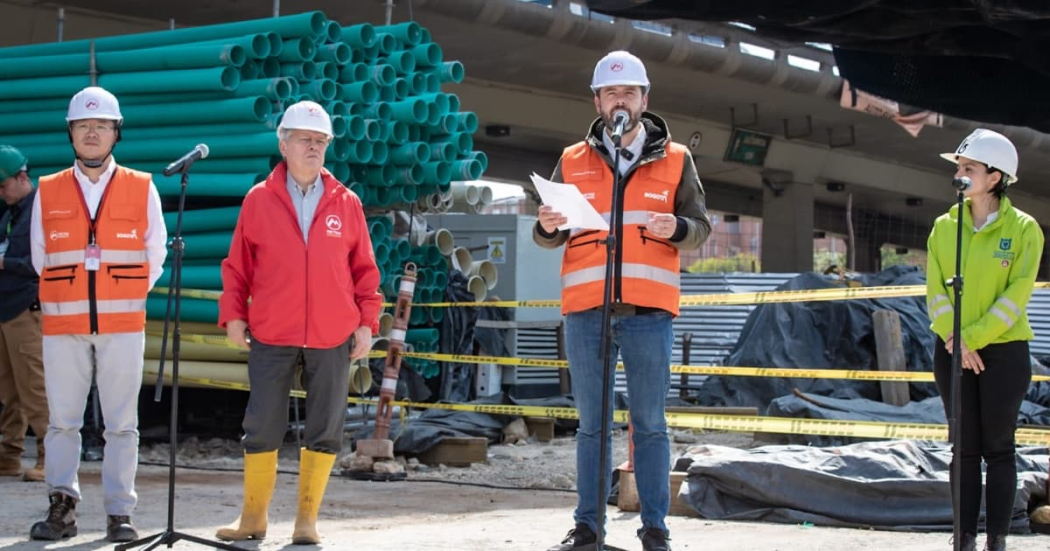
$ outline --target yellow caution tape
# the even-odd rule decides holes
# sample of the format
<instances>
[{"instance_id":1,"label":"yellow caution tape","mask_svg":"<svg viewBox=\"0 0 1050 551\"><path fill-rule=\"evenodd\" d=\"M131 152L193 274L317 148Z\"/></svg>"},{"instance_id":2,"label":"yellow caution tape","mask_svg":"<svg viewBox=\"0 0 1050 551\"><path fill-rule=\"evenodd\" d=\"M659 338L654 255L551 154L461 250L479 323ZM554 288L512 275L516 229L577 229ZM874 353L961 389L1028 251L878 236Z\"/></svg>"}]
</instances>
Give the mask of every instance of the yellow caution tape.
<instances>
[{"instance_id":1,"label":"yellow caution tape","mask_svg":"<svg viewBox=\"0 0 1050 551\"><path fill-rule=\"evenodd\" d=\"M934 378L932 372L882 371L835 369L803 369L724 366L700 366L672 364L670 368L671 373L677 374L721 376L774 377L809 379L827 379L873 381L933 382ZM401 352L402 357L453 363L487 364L568 369L568 364L566 360L465 355L438 353ZM186 334L181 336L181 341L242 350L223 335L200 335ZM386 351L372 351L368 356L372 358L383 358L388 355ZM1033 375L1032 382L1049 381L1050 376ZM159 332L149 331L148 335L161 336ZM622 363L618 363L617 369L622 371L624 367Z\"/></svg>"},{"instance_id":2,"label":"yellow caution tape","mask_svg":"<svg viewBox=\"0 0 1050 551\"><path fill-rule=\"evenodd\" d=\"M218 301L222 293L221 291L210 290L192 289L183 288L180 295L184 298L189 298ZM169 287L155 287L151 290L151 294L167 295L169 291Z\"/></svg>"},{"instance_id":3,"label":"yellow caution tape","mask_svg":"<svg viewBox=\"0 0 1050 551\"><path fill-rule=\"evenodd\" d=\"M867 421L832 420L690 413L665 413L669 427L736 432L749 432L815 435L860 438L887 439L908 439L946 441L948 434L946 425L912 423L887 423ZM535 417L549 417L563 419L578 419L578 411L574 408L508 405L426 403L403 401L395 401L391 404L407 408L436 409L512 416ZM1031 428L1017 428L1015 435L1017 444L1029 446L1050 446L1050 430ZM212 387L248 391L249 385L205 378L191 378L179 377L181 381ZM347 403L377 405L377 400L349 397ZM616 410L613 417L616 422L624 423L628 421L628 411ZM291 396L305 398L305 391L292 391Z\"/></svg>"},{"instance_id":4,"label":"yellow caution tape","mask_svg":"<svg viewBox=\"0 0 1050 551\"><path fill-rule=\"evenodd\" d=\"M679 304L686 307L699 306L720 306L843 300L893 298L926 295L926 287L921 285L884 286L757 292L749 293L723 293L681 296ZM431 307L435 308L468 307L545 308L560 308L561 300L526 300L522 301L454 302L412 303L412 307ZM222 291L183 289L182 296L192 298L218 300ZM1050 282L1036 282L1035 289L1050 289ZM152 292L156 294L167 294L167 287L155 287ZM392 303L384 302L382 307L393 307Z\"/></svg>"}]
</instances>

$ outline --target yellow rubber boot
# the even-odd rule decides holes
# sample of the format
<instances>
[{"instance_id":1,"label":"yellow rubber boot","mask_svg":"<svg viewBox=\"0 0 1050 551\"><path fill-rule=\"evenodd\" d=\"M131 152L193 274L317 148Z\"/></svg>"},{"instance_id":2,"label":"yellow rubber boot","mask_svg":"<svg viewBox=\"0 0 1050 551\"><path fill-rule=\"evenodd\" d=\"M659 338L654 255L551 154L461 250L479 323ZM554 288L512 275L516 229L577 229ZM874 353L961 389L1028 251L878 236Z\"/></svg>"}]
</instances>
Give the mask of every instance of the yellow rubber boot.
<instances>
[{"instance_id":1,"label":"yellow rubber boot","mask_svg":"<svg viewBox=\"0 0 1050 551\"><path fill-rule=\"evenodd\" d=\"M318 513L327 483L336 458L336 454L330 454L310 451L303 448L301 452L300 466L298 511L293 534L293 544L319 544L321 540L316 529L316 524Z\"/></svg>"},{"instance_id":2,"label":"yellow rubber boot","mask_svg":"<svg viewBox=\"0 0 1050 551\"><path fill-rule=\"evenodd\" d=\"M216 537L223 540L234 541L265 538L267 528L267 512L273 493L276 479L278 451L245 454L244 479L244 502L241 516L233 523L216 531Z\"/></svg>"}]
</instances>

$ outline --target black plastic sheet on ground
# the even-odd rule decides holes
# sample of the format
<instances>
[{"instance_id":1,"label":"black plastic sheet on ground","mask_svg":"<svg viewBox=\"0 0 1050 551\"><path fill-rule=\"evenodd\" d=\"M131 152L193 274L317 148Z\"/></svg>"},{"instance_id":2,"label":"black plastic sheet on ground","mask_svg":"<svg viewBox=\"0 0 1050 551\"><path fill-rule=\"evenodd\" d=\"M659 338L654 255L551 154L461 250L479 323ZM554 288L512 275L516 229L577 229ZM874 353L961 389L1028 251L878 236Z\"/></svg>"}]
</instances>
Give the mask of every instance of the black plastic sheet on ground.
<instances>
[{"instance_id":1,"label":"black plastic sheet on ground","mask_svg":"<svg viewBox=\"0 0 1050 551\"><path fill-rule=\"evenodd\" d=\"M501 442L503 428L517 417L513 416L438 409L426 409L418 417L410 418L403 426L396 417L392 419L389 435L394 442L395 455L415 455L425 452L447 437L485 437L491 445ZM551 407L575 407L570 397L557 397L522 400L516 400L503 394L499 394L469 402L468 405L513 405ZM374 429L371 425L359 430L353 437L353 441L370 438Z\"/></svg>"},{"instance_id":2,"label":"black plastic sheet on ground","mask_svg":"<svg viewBox=\"0 0 1050 551\"><path fill-rule=\"evenodd\" d=\"M731 366L794 368L845 368L859 370L877 370L875 339L872 316L876 310L894 310L900 315L902 338L908 371L932 371L933 336L930 332L924 297L902 297L898 298L761 304L751 313L734 348L723 364ZM715 406L750 406L764 409L776 398L791 394L796 389L803 392L845 399L858 398L881 400L881 392L879 382L826 379L803 379L740 377L709 377L699 391L700 404ZM876 274L863 274L858 281L864 287L894 285L925 285L925 275L915 267L895 266ZM804 273L782 284L777 290L791 290L841 288L842 286L816 273ZM911 400L921 400L936 394L934 385L927 383L911 383L910 391Z\"/></svg>"},{"instance_id":3,"label":"black plastic sheet on ground","mask_svg":"<svg viewBox=\"0 0 1050 551\"><path fill-rule=\"evenodd\" d=\"M952 513L948 477L951 454L947 448L912 441L862 443L833 448L820 448L801 446L769 446L747 450L717 446L695 446L676 461L675 470L689 472L678 498L708 519L761 521L845 527L868 527L897 530L952 530ZM1018 481L1011 527L1012 532L1029 532L1028 507L1046 501L1048 457L1046 448L1020 449L1017 457Z\"/></svg>"}]
</instances>

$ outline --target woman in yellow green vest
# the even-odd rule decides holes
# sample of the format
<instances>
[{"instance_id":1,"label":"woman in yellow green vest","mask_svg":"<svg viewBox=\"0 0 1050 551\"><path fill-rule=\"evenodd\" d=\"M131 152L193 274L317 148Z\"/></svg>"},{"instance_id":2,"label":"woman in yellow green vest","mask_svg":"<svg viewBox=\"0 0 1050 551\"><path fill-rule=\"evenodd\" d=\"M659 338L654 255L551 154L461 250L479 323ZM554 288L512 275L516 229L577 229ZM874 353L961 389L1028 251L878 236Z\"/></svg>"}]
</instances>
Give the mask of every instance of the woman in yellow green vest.
<instances>
[{"instance_id":1,"label":"woman in yellow green vest","mask_svg":"<svg viewBox=\"0 0 1050 551\"><path fill-rule=\"evenodd\" d=\"M968 177L972 183L966 191L962 213L957 205L936 220L928 242L927 297L931 328L938 336L934 351L934 373L946 412L950 412L951 356L954 338L961 338L962 365L960 446L953 459L962 461L959 501L963 551L975 551L982 496L982 458L987 466L987 481L985 490L987 550L1004 551L1012 515L1016 484L1015 431L1019 409L1032 379L1028 343L1033 337L1026 310L1040 266L1044 240L1043 231L1033 217L1014 207L1007 195L1008 188L1017 181L1018 156L1015 147L1004 135L980 128L968 136L955 151L941 156L957 165L956 177ZM965 283L960 335L953 334L954 294L945 282L955 273L957 222L960 215L963 221L961 271Z\"/></svg>"}]
</instances>

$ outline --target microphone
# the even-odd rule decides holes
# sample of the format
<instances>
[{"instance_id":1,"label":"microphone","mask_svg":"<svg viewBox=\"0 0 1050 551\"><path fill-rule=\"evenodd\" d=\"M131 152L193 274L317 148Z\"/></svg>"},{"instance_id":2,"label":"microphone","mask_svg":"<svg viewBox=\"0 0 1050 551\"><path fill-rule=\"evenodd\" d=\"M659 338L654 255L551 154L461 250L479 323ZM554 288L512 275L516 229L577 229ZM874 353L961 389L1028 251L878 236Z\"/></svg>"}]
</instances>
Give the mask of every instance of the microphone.
<instances>
[{"instance_id":1,"label":"microphone","mask_svg":"<svg viewBox=\"0 0 1050 551\"><path fill-rule=\"evenodd\" d=\"M163 176L170 176L174 174L188 169L196 161L207 157L209 153L209 147L202 143L195 146L193 150L167 166L163 172Z\"/></svg>"},{"instance_id":2,"label":"microphone","mask_svg":"<svg viewBox=\"0 0 1050 551\"><path fill-rule=\"evenodd\" d=\"M952 182L952 186L960 191L964 191L968 189L972 186L972 180L968 177L965 176L953 178Z\"/></svg>"},{"instance_id":3,"label":"microphone","mask_svg":"<svg viewBox=\"0 0 1050 551\"><path fill-rule=\"evenodd\" d=\"M610 134L612 142L616 147L620 146L622 137L627 123L629 119L629 116L627 112L623 110L619 110L613 113L613 123L612 130Z\"/></svg>"}]
</instances>

